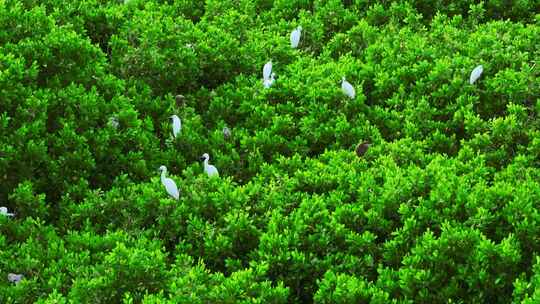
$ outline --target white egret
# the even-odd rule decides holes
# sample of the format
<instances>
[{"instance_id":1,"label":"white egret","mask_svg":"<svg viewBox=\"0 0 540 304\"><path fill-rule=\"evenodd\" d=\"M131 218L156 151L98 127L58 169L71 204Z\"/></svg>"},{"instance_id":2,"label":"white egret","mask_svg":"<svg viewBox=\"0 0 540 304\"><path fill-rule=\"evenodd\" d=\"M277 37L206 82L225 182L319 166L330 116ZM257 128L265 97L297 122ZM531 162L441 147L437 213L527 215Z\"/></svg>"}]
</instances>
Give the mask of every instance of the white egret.
<instances>
[{"instance_id":1,"label":"white egret","mask_svg":"<svg viewBox=\"0 0 540 304\"><path fill-rule=\"evenodd\" d=\"M341 86L343 93L349 97L349 98L354 99L355 97L355 90L353 86L347 81L345 77L342 77L342 86Z\"/></svg>"},{"instance_id":2,"label":"white egret","mask_svg":"<svg viewBox=\"0 0 540 304\"><path fill-rule=\"evenodd\" d=\"M264 65L263 70L263 80L265 80L270 79L270 78L272 71L272 61L269 61Z\"/></svg>"},{"instance_id":3,"label":"white egret","mask_svg":"<svg viewBox=\"0 0 540 304\"><path fill-rule=\"evenodd\" d=\"M0 215L6 216L8 217L12 217L16 214L12 213L8 213L8 209L5 207L0 207Z\"/></svg>"},{"instance_id":4,"label":"white egret","mask_svg":"<svg viewBox=\"0 0 540 304\"><path fill-rule=\"evenodd\" d=\"M263 84L265 88L270 88L273 84L275 80L275 73L272 73L270 78L269 79L265 79L263 80Z\"/></svg>"},{"instance_id":5,"label":"white egret","mask_svg":"<svg viewBox=\"0 0 540 304\"><path fill-rule=\"evenodd\" d=\"M223 135L226 140L230 138L231 136L231 132L229 128L228 127L224 127L223 130Z\"/></svg>"},{"instance_id":6,"label":"white egret","mask_svg":"<svg viewBox=\"0 0 540 304\"><path fill-rule=\"evenodd\" d=\"M481 65L477 65L473 70L470 75L470 78L469 83L472 84L480 77L483 72L483 66Z\"/></svg>"},{"instance_id":7,"label":"white egret","mask_svg":"<svg viewBox=\"0 0 540 304\"><path fill-rule=\"evenodd\" d=\"M298 45L300 40L302 28L303 27L299 26L294 30L292 31L290 35L290 39L291 47L293 48L297 48Z\"/></svg>"},{"instance_id":8,"label":"white egret","mask_svg":"<svg viewBox=\"0 0 540 304\"><path fill-rule=\"evenodd\" d=\"M22 280L23 276L24 275L20 274L9 273L7 277L9 282L17 284Z\"/></svg>"},{"instance_id":9,"label":"white egret","mask_svg":"<svg viewBox=\"0 0 540 304\"><path fill-rule=\"evenodd\" d=\"M113 116L109 118L109 125L114 128L117 129L119 126L119 122L117 117L115 116Z\"/></svg>"},{"instance_id":10,"label":"white egret","mask_svg":"<svg viewBox=\"0 0 540 304\"><path fill-rule=\"evenodd\" d=\"M209 159L209 155L208 153L204 153L201 158L204 162L204 169L207 174L209 177L213 177L214 176L219 177L219 174L217 169L215 166L211 165L208 164Z\"/></svg>"},{"instance_id":11,"label":"white egret","mask_svg":"<svg viewBox=\"0 0 540 304\"><path fill-rule=\"evenodd\" d=\"M172 197L177 200L179 199L179 191L176 184L172 179L165 176L167 172L167 168L164 166L160 166L159 170L161 171L161 181L162 183L165 187L168 194Z\"/></svg>"},{"instance_id":12,"label":"white egret","mask_svg":"<svg viewBox=\"0 0 540 304\"><path fill-rule=\"evenodd\" d=\"M173 115L169 118L172 118L173 122L172 129L173 127L173 136L176 138L179 133L181 129L181 122L180 118L176 115Z\"/></svg>"}]
</instances>

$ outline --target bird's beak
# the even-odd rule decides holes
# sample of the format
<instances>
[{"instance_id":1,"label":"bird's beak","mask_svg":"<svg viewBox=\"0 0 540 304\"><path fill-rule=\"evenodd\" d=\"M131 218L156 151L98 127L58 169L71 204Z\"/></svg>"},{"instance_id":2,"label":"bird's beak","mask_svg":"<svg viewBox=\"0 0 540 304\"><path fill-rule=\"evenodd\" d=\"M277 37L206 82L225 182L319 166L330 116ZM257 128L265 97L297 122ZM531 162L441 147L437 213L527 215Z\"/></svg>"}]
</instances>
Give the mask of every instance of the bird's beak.
<instances>
[{"instance_id":1,"label":"bird's beak","mask_svg":"<svg viewBox=\"0 0 540 304\"><path fill-rule=\"evenodd\" d=\"M199 159L200 161L204 161L206 159L204 157L200 157Z\"/></svg>"}]
</instances>

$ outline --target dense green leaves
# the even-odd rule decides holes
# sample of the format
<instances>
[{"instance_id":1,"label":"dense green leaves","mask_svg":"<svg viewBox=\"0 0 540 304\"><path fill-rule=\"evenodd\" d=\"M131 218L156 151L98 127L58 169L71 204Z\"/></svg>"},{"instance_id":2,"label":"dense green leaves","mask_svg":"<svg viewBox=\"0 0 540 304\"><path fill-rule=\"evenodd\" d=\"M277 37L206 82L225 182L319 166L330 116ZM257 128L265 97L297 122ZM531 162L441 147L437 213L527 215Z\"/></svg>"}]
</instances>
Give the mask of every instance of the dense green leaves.
<instances>
[{"instance_id":1,"label":"dense green leaves","mask_svg":"<svg viewBox=\"0 0 540 304\"><path fill-rule=\"evenodd\" d=\"M15 213L15 217L0 216L0 303L511 303L537 303L540 298L540 131L539 110L540 8L537 1L521 0L510 5L504 1L270 1L264 0L196 1L0 0L0 205ZM163 189L157 168L165 164L180 190L180 200L172 200ZM210 179L204 173L198 157L208 152L221 177ZM271 88L264 89L260 70L271 59L277 79ZM356 99L348 99L339 88L343 76L356 88ZM298 49L290 48L289 33L298 26L304 28ZM170 118L174 113L182 119L182 132L173 139ZM359 159L354 152L355 145L366 140L372 144ZM480 63L485 70L472 86L468 75ZM24 275L19 285L6 280L9 272ZM226 125L232 132L228 138L221 132Z\"/></svg>"}]
</instances>

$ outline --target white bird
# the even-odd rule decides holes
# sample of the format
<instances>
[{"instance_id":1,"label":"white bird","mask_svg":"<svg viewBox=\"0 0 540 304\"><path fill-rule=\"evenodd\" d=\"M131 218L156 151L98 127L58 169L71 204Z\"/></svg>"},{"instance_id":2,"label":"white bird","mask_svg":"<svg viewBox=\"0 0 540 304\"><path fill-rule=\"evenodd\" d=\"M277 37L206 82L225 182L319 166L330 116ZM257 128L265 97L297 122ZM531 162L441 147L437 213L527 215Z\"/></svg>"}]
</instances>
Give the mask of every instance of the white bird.
<instances>
[{"instance_id":1,"label":"white bird","mask_svg":"<svg viewBox=\"0 0 540 304\"><path fill-rule=\"evenodd\" d=\"M117 117L115 116L113 116L109 118L109 125L114 128L117 129L119 126L119 122Z\"/></svg>"},{"instance_id":2,"label":"white bird","mask_svg":"<svg viewBox=\"0 0 540 304\"><path fill-rule=\"evenodd\" d=\"M346 77L342 77L342 86L341 86L343 93L349 97L349 98L354 99L355 97L355 90L353 86L344 78Z\"/></svg>"},{"instance_id":3,"label":"white bird","mask_svg":"<svg viewBox=\"0 0 540 304\"><path fill-rule=\"evenodd\" d=\"M7 277L9 282L17 284L22 280L23 276L24 275L20 274L9 273Z\"/></svg>"},{"instance_id":4,"label":"white bird","mask_svg":"<svg viewBox=\"0 0 540 304\"><path fill-rule=\"evenodd\" d=\"M263 70L263 80L266 80L270 78L272 71L272 63L273 62L269 61L264 65Z\"/></svg>"},{"instance_id":5,"label":"white bird","mask_svg":"<svg viewBox=\"0 0 540 304\"><path fill-rule=\"evenodd\" d=\"M272 73L270 78L269 79L265 79L263 80L263 84L265 88L270 88L273 84L275 80L275 73Z\"/></svg>"},{"instance_id":6,"label":"white bird","mask_svg":"<svg viewBox=\"0 0 540 304\"><path fill-rule=\"evenodd\" d=\"M204 162L204 169L207 174L209 177L213 177L214 176L219 177L219 174L217 169L215 166L211 165L208 164L209 159L209 155L208 153L204 153L201 158Z\"/></svg>"},{"instance_id":7,"label":"white bird","mask_svg":"<svg viewBox=\"0 0 540 304\"><path fill-rule=\"evenodd\" d=\"M173 122L172 126L173 130L173 136L176 138L179 133L181 129L181 122L180 118L177 115L173 115L169 118L172 118Z\"/></svg>"},{"instance_id":8,"label":"white bird","mask_svg":"<svg viewBox=\"0 0 540 304\"><path fill-rule=\"evenodd\" d=\"M228 127L224 127L223 130L223 135L225 139L229 139L231 136L232 135L230 129Z\"/></svg>"},{"instance_id":9,"label":"white bird","mask_svg":"<svg viewBox=\"0 0 540 304\"><path fill-rule=\"evenodd\" d=\"M470 78L469 83L472 84L480 77L483 72L483 66L481 65L477 65L473 70L470 75Z\"/></svg>"},{"instance_id":10,"label":"white bird","mask_svg":"<svg viewBox=\"0 0 540 304\"><path fill-rule=\"evenodd\" d=\"M161 181L162 183L165 187L168 194L172 197L177 200L179 199L179 191L176 184L172 179L165 176L167 172L167 168L164 166L160 166L159 170L161 171Z\"/></svg>"},{"instance_id":11,"label":"white bird","mask_svg":"<svg viewBox=\"0 0 540 304\"><path fill-rule=\"evenodd\" d=\"M296 29L291 32L290 37L291 48L296 48L298 45L300 40L302 28L301 26L298 26Z\"/></svg>"},{"instance_id":12,"label":"white bird","mask_svg":"<svg viewBox=\"0 0 540 304\"><path fill-rule=\"evenodd\" d=\"M5 207L0 207L0 215L11 217L12 217L16 214L12 213L8 213L8 209Z\"/></svg>"}]
</instances>

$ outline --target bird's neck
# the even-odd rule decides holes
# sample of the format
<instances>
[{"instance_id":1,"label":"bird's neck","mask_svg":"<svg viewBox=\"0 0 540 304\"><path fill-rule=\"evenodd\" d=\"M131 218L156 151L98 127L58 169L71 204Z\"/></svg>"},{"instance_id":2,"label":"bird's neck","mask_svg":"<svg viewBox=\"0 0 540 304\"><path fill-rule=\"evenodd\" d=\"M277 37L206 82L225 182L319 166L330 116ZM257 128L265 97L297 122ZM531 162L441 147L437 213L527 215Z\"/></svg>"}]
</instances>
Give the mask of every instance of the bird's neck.
<instances>
[{"instance_id":1,"label":"bird's neck","mask_svg":"<svg viewBox=\"0 0 540 304\"><path fill-rule=\"evenodd\" d=\"M166 170L162 170L161 175L161 180L163 181L166 177Z\"/></svg>"}]
</instances>

